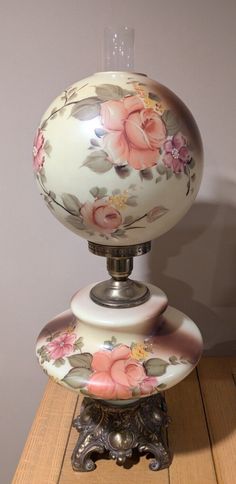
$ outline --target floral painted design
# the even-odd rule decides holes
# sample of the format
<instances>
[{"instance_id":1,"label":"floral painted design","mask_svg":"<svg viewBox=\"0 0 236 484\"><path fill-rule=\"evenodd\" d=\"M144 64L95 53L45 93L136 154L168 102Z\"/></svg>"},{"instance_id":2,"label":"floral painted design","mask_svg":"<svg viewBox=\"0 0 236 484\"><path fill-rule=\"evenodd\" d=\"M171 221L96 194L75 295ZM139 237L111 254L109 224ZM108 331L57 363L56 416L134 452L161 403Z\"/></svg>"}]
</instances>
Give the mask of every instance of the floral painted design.
<instances>
[{"instance_id":1,"label":"floral painted design","mask_svg":"<svg viewBox=\"0 0 236 484\"><path fill-rule=\"evenodd\" d=\"M101 233L105 233L110 234L120 227L122 223L122 217L119 211L111 204L104 199L96 199L93 203L87 202L81 207L80 214L82 218L85 225L90 229L97 231L97 230Z\"/></svg>"},{"instance_id":2,"label":"floral painted design","mask_svg":"<svg viewBox=\"0 0 236 484\"><path fill-rule=\"evenodd\" d=\"M174 173L179 173L183 171L186 164L190 162L191 158L190 150L187 146L187 141L181 132L179 132L164 143L164 151L163 162L167 167L172 169Z\"/></svg>"},{"instance_id":3,"label":"floral painted design","mask_svg":"<svg viewBox=\"0 0 236 484\"><path fill-rule=\"evenodd\" d=\"M58 116L70 116L80 122L95 120L94 134L88 145L88 153L79 169L88 170L100 175L115 169L116 176L125 180L134 171L138 174L142 183L152 182L157 184L157 192L159 184L163 179L168 180L173 177L180 179L186 177L186 196L192 193L196 176L194 170L195 163L187 137L182 133L179 121L173 111L168 108L155 92L150 91L148 85L139 82L130 76L127 81L127 90L115 84L102 84L94 86L95 91L93 96L80 98L87 83L79 87L75 85L66 90L51 111L43 120L36 134L33 148L35 173L47 205L52 211L59 207L67 213L66 223L77 231L85 230L87 234L107 239L127 237L127 231L146 227L146 223L153 223L169 212L168 206L153 206L148 213L132 216L133 208L140 205L138 194L143 185L136 183L123 192L117 189L110 194L105 186L91 187L90 192L94 200L88 198L83 200L74 194L66 193L56 194L48 188L45 168L50 161L50 153L54 149L46 135L48 125ZM140 225L141 219L145 223Z\"/></svg>"},{"instance_id":4,"label":"floral painted design","mask_svg":"<svg viewBox=\"0 0 236 484\"><path fill-rule=\"evenodd\" d=\"M139 388L141 382L145 379L146 375L143 365L138 361L131 357L131 349L123 344L111 350L104 350L94 353L91 366L93 373L89 379L87 389L89 393L101 398L112 399L127 399L132 397L132 389Z\"/></svg>"},{"instance_id":5,"label":"floral painted design","mask_svg":"<svg viewBox=\"0 0 236 484\"><path fill-rule=\"evenodd\" d=\"M145 169L155 165L159 157L159 150L162 146L166 138L166 128L161 118L153 108L145 108L141 99L137 96L129 96L119 100L110 100L101 104L101 122L104 128L108 131L102 138L102 147L108 155L108 159L115 165L124 165L128 164L133 168L137 170Z\"/></svg>"},{"instance_id":6,"label":"floral painted design","mask_svg":"<svg viewBox=\"0 0 236 484\"><path fill-rule=\"evenodd\" d=\"M45 160L44 145L44 136L42 130L38 129L34 139L33 148L33 167L35 172L39 172L43 166Z\"/></svg>"},{"instance_id":7,"label":"floral painted design","mask_svg":"<svg viewBox=\"0 0 236 484\"><path fill-rule=\"evenodd\" d=\"M68 329L59 335L56 333L50 336L49 341L37 350L39 360L42 365L51 363L57 367L62 366L66 361L70 368L64 376L57 380L76 390L81 390L84 394L108 400L119 400L135 398L152 394L165 388L165 384L161 382L161 378L166 372L169 365L186 364L187 362L183 360L179 361L177 357L173 355L166 361L155 356L152 345L147 341L143 343L133 343L129 346L122 343L118 343L114 336L109 340L104 342L103 346L99 350L92 354L88 352L82 352L82 348L84 344L82 337L78 338L74 332ZM45 367L47 372L49 367Z\"/></svg>"},{"instance_id":8,"label":"floral painted design","mask_svg":"<svg viewBox=\"0 0 236 484\"><path fill-rule=\"evenodd\" d=\"M50 358L56 360L65 356L67 356L71 354L74 350L74 345L76 338L76 334L74 333L63 333L58 337L49 343L48 342L47 348Z\"/></svg>"},{"instance_id":9,"label":"floral painted design","mask_svg":"<svg viewBox=\"0 0 236 484\"><path fill-rule=\"evenodd\" d=\"M67 357L77 350L81 351L83 344L82 338L77 338L76 333L73 332L74 327L70 327L62 333L54 333L47 338L47 344L40 347L37 351L38 356L42 365L45 362L49 362L53 360L55 366L62 366L65 362L65 357Z\"/></svg>"},{"instance_id":10,"label":"floral painted design","mask_svg":"<svg viewBox=\"0 0 236 484\"><path fill-rule=\"evenodd\" d=\"M137 206L136 185L130 185L129 189L122 192L118 189L115 190L109 195L107 188L103 187L92 187L90 192L94 199L93 203L88 201L83 203L74 195L64 193L61 197L61 202L58 201L55 194L47 191L41 181L39 181L48 203L53 202L68 213L66 221L77 229L84 230L90 235L98 234L103 237L109 240L109 237L118 239L127 237L127 231L139 228L145 228L145 226L139 224L142 220L148 223L152 223L164 215L169 211L166 207L160 206L155 207L148 212L136 218L131 215L126 216L121 213L129 207L131 210Z\"/></svg>"},{"instance_id":11,"label":"floral painted design","mask_svg":"<svg viewBox=\"0 0 236 484\"><path fill-rule=\"evenodd\" d=\"M148 352L146 347L142 344L133 344L131 347L131 351L132 357L137 359L138 360L142 360L146 358L148 356L149 352Z\"/></svg>"},{"instance_id":12,"label":"floral painted design","mask_svg":"<svg viewBox=\"0 0 236 484\"><path fill-rule=\"evenodd\" d=\"M153 176L152 172L146 171L155 166L158 167L158 162L161 161L161 169L157 171L163 173L163 165L177 173L175 169L176 163L170 163L170 158L165 156L174 150L181 150L179 159L187 163L191 161L192 157L185 137L179 133L179 122L175 117L174 113L164 105L156 93L149 92L144 84L138 82L130 77L127 83L133 89L123 89L120 85L106 84L95 86L95 95L87 98L77 99L78 94L88 85L86 84L78 88L73 86L64 92L61 97L62 105L58 107L54 107L49 115L43 120L39 132L45 131L49 121L60 115L64 115L65 110L70 109L70 115L81 121L86 121L98 117L100 123L94 131L95 137L90 140L92 144L87 148L94 151L88 155L83 165L98 173L104 173L115 167L119 176L128 176L129 171L118 170L119 166L123 169L126 165L139 171L141 179L151 180ZM179 147L180 135L183 136L183 145ZM171 146L169 142L172 135L174 139ZM174 160L178 153L173 152ZM188 150L188 157L185 151ZM144 170L144 176L141 175Z\"/></svg>"}]
</instances>

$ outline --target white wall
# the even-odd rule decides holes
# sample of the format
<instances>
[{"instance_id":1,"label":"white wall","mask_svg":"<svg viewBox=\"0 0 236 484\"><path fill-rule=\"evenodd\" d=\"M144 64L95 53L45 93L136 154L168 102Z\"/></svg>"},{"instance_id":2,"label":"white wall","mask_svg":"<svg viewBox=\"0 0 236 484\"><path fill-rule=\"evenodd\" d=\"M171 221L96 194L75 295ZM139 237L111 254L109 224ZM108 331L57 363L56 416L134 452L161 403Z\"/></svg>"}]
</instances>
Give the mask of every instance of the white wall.
<instances>
[{"instance_id":1,"label":"white wall","mask_svg":"<svg viewBox=\"0 0 236 484\"><path fill-rule=\"evenodd\" d=\"M34 182L31 167L32 138L41 115L51 100L69 84L97 70L101 70L99 48L104 26L110 23L125 24L136 28L136 46L135 71L146 73L173 89L186 103L194 114L203 135L206 165L202 187L195 205L179 225L154 243L152 253L136 261L135 275L157 284L168 293L170 302L195 318L204 334L206 351L221 354L235 352L236 327L235 274L236 242L235 214L236 206L235 188L236 116L236 76L235 59L236 39L235 32L236 0L144 0L67 0L20 0L1 0L0 5L0 84L0 125L1 147L0 205L1 215L0 264L1 333L0 372L1 383L0 414L1 421L0 484L8 484L14 471L46 381L34 358L34 342L42 326L54 315L67 308L72 294L80 287L105 275L105 260L88 254L86 242L65 230L49 213L41 200Z\"/></svg>"}]
</instances>

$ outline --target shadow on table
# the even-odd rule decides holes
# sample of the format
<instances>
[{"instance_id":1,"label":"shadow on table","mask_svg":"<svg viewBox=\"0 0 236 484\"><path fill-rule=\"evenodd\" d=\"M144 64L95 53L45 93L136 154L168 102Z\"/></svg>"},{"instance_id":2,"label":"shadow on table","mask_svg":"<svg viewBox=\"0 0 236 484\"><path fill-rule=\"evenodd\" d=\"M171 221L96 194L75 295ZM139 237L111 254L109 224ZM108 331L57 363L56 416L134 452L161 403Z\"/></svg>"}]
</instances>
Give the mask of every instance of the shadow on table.
<instances>
[{"instance_id":1,"label":"shadow on table","mask_svg":"<svg viewBox=\"0 0 236 484\"><path fill-rule=\"evenodd\" d=\"M168 296L170 305L179 309L192 318L197 324L202 334L204 342L204 356L236 356L236 305L235 282L236 239L235 210L231 205L223 204L196 203L180 223L170 232L164 235L152 243L152 250L149 255L149 267L148 280L165 291ZM174 453L192 452L203 446L202 442L192 439L191 446L186 445L184 441L176 443L176 449L173 449ZM221 426L221 434L219 440L224 439L230 431ZM189 432L191 432L191 422L189 422ZM232 425L231 432L235 431Z\"/></svg>"}]
</instances>

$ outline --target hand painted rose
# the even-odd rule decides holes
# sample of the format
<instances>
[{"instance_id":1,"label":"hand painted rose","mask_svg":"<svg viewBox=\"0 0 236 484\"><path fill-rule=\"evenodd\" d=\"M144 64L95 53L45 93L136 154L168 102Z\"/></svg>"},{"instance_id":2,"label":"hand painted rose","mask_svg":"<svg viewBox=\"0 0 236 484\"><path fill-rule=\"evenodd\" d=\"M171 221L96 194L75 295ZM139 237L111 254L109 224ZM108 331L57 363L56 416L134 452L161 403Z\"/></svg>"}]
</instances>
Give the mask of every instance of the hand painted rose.
<instances>
[{"instance_id":1,"label":"hand painted rose","mask_svg":"<svg viewBox=\"0 0 236 484\"><path fill-rule=\"evenodd\" d=\"M161 118L153 108L145 108L142 100L137 96L129 96L121 100L115 101L113 100L105 102L101 105L101 120L104 127L109 131L103 138L103 148L108 154L110 161L116 165L128 164L138 170L144 169L155 165L159 158L159 149L163 144L166 138L166 128Z\"/></svg>"}]
</instances>

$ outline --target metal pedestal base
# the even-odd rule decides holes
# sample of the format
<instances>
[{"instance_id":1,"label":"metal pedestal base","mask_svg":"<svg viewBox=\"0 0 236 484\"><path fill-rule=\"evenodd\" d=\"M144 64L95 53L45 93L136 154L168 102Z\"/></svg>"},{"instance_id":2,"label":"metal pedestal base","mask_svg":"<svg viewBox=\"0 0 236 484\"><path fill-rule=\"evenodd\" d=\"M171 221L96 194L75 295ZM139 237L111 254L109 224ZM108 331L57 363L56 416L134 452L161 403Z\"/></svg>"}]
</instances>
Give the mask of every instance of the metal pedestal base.
<instances>
[{"instance_id":1,"label":"metal pedestal base","mask_svg":"<svg viewBox=\"0 0 236 484\"><path fill-rule=\"evenodd\" d=\"M156 471L168 467L171 463L171 458L166 439L166 430L169 420L165 400L161 393L156 395L142 399L137 402L124 406L117 406L109 405L105 402L85 397L83 401L80 415L73 421L73 425L80 433L78 440L72 455L72 466L75 471L92 471L97 467L93 459L96 458L96 453L103 454L108 454L110 458L116 460L119 465L125 464L126 459L132 457L134 448L140 453L148 453L152 454L154 458L150 461L149 466L151 470Z\"/></svg>"}]
</instances>

